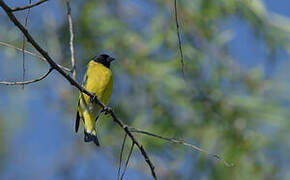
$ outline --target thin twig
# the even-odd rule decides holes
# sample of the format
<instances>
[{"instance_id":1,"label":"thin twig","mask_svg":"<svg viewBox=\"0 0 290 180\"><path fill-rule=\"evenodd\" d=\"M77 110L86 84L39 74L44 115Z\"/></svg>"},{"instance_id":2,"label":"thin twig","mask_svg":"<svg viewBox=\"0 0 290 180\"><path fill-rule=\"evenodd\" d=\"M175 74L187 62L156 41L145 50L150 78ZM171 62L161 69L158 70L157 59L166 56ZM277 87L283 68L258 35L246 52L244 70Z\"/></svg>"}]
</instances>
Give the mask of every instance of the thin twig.
<instances>
[{"instance_id":1,"label":"thin twig","mask_svg":"<svg viewBox=\"0 0 290 180\"><path fill-rule=\"evenodd\" d=\"M223 158L216 154L209 153L209 152L199 147L192 144L188 143L183 140L177 140L173 138L169 138L165 137L142 130L135 128L130 127L129 129L131 132L144 134L150 136L164 140L168 141L169 142L183 145L191 148L200 152L202 152L208 155L213 157L218 160L222 162L227 166L230 167L234 165L231 163L226 162Z\"/></svg>"},{"instance_id":2,"label":"thin twig","mask_svg":"<svg viewBox=\"0 0 290 180\"><path fill-rule=\"evenodd\" d=\"M125 143L127 138L127 134L125 134L122 144L121 151L120 152L120 156L118 169L117 180L119 180L120 176L120 172L122 164L122 159Z\"/></svg>"},{"instance_id":3,"label":"thin twig","mask_svg":"<svg viewBox=\"0 0 290 180\"><path fill-rule=\"evenodd\" d=\"M101 106L103 110L109 114L110 114L113 119L113 121L119 125L126 133L136 145L140 151L145 161L148 165L151 171L152 177L156 180L157 178L155 171L155 167L154 166L142 145L137 141L133 134L129 131L128 126L123 123L115 114L110 107L105 106L102 102L91 93L89 92L85 89L77 82L72 78L66 72L61 69L49 55L45 50L40 47L40 46L33 38L23 25L19 22L11 11L10 7L6 5L6 3L2 0L0 0L0 5L6 13L10 19L22 32L26 37L27 39L36 50L45 58L52 68L58 71L66 80L70 82L71 85L76 87L77 88L78 88L81 93L84 93L94 100L97 104Z\"/></svg>"},{"instance_id":4,"label":"thin twig","mask_svg":"<svg viewBox=\"0 0 290 180\"><path fill-rule=\"evenodd\" d=\"M174 0L174 9L175 15L176 31L178 39L178 43L180 55L181 67L183 79L185 79L184 64L184 58L183 53L181 40L180 29L178 19L177 4L177 0Z\"/></svg>"},{"instance_id":5,"label":"thin twig","mask_svg":"<svg viewBox=\"0 0 290 180\"><path fill-rule=\"evenodd\" d=\"M131 157L134 146L134 142L132 140L132 144L127 158L125 165L124 170L121 176L121 180L123 180L125 174L127 169L130 158Z\"/></svg>"},{"instance_id":6,"label":"thin twig","mask_svg":"<svg viewBox=\"0 0 290 180\"><path fill-rule=\"evenodd\" d=\"M0 40L0 45L7 47L12 48L19 51L22 51L22 49L13 45L12 45L8 43L2 42ZM24 50L25 53L38 58L46 62L47 62L45 58L39 55L26 50ZM63 66L62 66L58 64L58 66L62 68L64 70L68 72L72 71L68 68Z\"/></svg>"},{"instance_id":7,"label":"thin twig","mask_svg":"<svg viewBox=\"0 0 290 180\"><path fill-rule=\"evenodd\" d=\"M53 68L50 68L45 74L38 78L33 80L18 82L10 82L4 81L0 82L0 84L9 85L25 85L33 83L40 81L44 79L52 72Z\"/></svg>"},{"instance_id":8,"label":"thin twig","mask_svg":"<svg viewBox=\"0 0 290 180\"><path fill-rule=\"evenodd\" d=\"M115 114L109 107L103 107L106 112L110 114L114 121L115 122L122 128L131 139L138 148L140 151L146 162L150 168L152 176L155 180L157 180L157 177L155 172L155 168L152 162L147 154L147 153L142 145L137 141L135 137L130 131L128 128L128 126L123 123Z\"/></svg>"},{"instance_id":9,"label":"thin twig","mask_svg":"<svg viewBox=\"0 0 290 180\"><path fill-rule=\"evenodd\" d=\"M25 78L25 74L26 72L25 65L25 54L24 49L25 51L25 37L23 34L22 41L22 72L23 70L22 75L22 79L24 82ZM25 18L24 28L25 26L25 28L27 27L29 12L30 14L30 8L28 8ZM31 0L29 0L29 5L31 4ZM22 85L22 89L24 89L24 85Z\"/></svg>"},{"instance_id":10,"label":"thin twig","mask_svg":"<svg viewBox=\"0 0 290 180\"><path fill-rule=\"evenodd\" d=\"M67 15L69 24L70 40L69 45L70 45L71 59L71 63L72 67L71 71L74 79L76 80L76 67L74 55L74 50L73 41L74 39L73 26L71 13L70 0L66 0L67 11Z\"/></svg>"},{"instance_id":11,"label":"thin twig","mask_svg":"<svg viewBox=\"0 0 290 180\"><path fill-rule=\"evenodd\" d=\"M49 0L41 0L32 4L26 5L28 6L19 7L11 8L11 11L18 11L27 9L31 8L35 6L37 6Z\"/></svg>"}]
</instances>

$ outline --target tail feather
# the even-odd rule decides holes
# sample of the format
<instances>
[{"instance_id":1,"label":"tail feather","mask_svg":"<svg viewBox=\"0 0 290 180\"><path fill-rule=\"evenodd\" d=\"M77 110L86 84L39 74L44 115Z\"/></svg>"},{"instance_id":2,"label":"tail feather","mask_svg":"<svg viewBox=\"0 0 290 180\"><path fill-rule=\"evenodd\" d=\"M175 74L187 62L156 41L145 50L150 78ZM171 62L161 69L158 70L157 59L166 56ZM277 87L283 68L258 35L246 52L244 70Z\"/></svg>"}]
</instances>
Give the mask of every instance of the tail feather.
<instances>
[{"instance_id":1,"label":"tail feather","mask_svg":"<svg viewBox=\"0 0 290 180\"><path fill-rule=\"evenodd\" d=\"M84 140L85 142L89 142L93 141L97 146L100 146L97 136L86 132L85 130L84 132Z\"/></svg>"}]
</instances>

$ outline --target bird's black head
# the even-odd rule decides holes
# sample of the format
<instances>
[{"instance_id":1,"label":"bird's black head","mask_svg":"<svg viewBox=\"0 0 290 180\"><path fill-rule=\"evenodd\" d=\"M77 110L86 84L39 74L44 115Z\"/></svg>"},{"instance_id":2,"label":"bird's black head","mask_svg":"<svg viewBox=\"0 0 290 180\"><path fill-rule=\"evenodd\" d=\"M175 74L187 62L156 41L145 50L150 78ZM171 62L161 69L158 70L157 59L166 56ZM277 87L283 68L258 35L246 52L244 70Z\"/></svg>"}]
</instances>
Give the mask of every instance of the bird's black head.
<instances>
[{"instance_id":1,"label":"bird's black head","mask_svg":"<svg viewBox=\"0 0 290 180\"><path fill-rule=\"evenodd\" d=\"M115 59L106 54L102 54L100 55L95 57L92 59L96 62L103 64L105 67L110 68L110 64L114 59L115 61Z\"/></svg>"}]
</instances>

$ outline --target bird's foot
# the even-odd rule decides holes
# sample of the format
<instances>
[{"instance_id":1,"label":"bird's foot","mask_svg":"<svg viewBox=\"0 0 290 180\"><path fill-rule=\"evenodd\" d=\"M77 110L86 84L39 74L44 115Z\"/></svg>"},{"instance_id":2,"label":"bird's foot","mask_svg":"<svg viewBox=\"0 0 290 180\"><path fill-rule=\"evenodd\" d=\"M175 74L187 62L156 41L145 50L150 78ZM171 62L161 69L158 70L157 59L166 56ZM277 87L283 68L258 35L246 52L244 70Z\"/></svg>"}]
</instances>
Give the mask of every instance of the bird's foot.
<instances>
[{"instance_id":1,"label":"bird's foot","mask_svg":"<svg viewBox=\"0 0 290 180\"><path fill-rule=\"evenodd\" d=\"M90 102L92 103L96 103L98 98L97 96L92 96L94 97L90 97Z\"/></svg>"},{"instance_id":2,"label":"bird's foot","mask_svg":"<svg viewBox=\"0 0 290 180\"><path fill-rule=\"evenodd\" d=\"M110 107L105 106L102 110L102 113L103 111L105 115L106 115L112 112L112 108Z\"/></svg>"}]
</instances>

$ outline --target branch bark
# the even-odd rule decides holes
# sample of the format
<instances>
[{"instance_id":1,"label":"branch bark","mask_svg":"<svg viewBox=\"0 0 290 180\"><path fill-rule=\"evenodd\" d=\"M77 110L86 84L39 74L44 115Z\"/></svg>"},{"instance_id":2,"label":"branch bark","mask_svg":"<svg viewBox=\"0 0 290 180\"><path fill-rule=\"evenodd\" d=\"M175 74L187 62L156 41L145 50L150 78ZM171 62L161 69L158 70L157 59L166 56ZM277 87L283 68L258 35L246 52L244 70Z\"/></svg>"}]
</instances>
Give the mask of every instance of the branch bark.
<instances>
[{"instance_id":1,"label":"branch bark","mask_svg":"<svg viewBox=\"0 0 290 180\"><path fill-rule=\"evenodd\" d=\"M227 166L230 167L235 165L232 164L227 162L220 156L216 154L209 153L209 152L195 145L188 143L183 140L179 140L172 138L165 137L155 134L154 134L150 132L135 128L131 127L130 126L129 130L134 133L138 133L143 134L157 138L170 142L170 143L181 144L181 145L189 147L195 150L206 154L207 155L211 156L215 158L223 163Z\"/></svg>"},{"instance_id":2,"label":"branch bark","mask_svg":"<svg viewBox=\"0 0 290 180\"><path fill-rule=\"evenodd\" d=\"M71 70L74 80L76 80L76 67L74 55L74 50L73 41L74 39L73 26L71 13L70 0L66 0L67 11L67 15L69 24L70 42L69 43L71 55L71 62L72 68Z\"/></svg>"},{"instance_id":3,"label":"branch bark","mask_svg":"<svg viewBox=\"0 0 290 180\"><path fill-rule=\"evenodd\" d=\"M9 85L25 85L34 83L40 81L44 79L51 73L53 69L51 68L50 68L47 73L46 73L42 76L36 79L27 81L17 82L10 82L4 81L0 82L0 84Z\"/></svg>"},{"instance_id":4,"label":"branch bark","mask_svg":"<svg viewBox=\"0 0 290 180\"><path fill-rule=\"evenodd\" d=\"M49 0L41 0L35 3L31 4L30 4L26 6L20 7L11 8L11 11L18 11L28 9L39 5Z\"/></svg>"}]
</instances>

